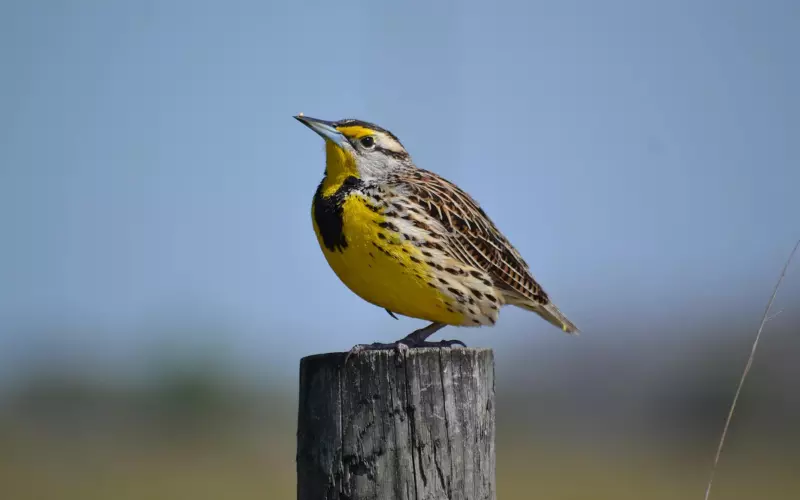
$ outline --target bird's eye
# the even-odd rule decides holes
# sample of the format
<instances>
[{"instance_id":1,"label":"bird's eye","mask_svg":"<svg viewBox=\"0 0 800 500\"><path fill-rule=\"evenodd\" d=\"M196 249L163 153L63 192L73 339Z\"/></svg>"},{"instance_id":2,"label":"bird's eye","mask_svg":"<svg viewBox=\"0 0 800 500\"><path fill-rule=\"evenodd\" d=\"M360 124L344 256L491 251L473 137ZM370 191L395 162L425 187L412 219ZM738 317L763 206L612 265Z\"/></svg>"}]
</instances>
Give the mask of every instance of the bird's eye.
<instances>
[{"instance_id":1,"label":"bird's eye","mask_svg":"<svg viewBox=\"0 0 800 500\"><path fill-rule=\"evenodd\" d=\"M360 139L360 144L365 148L371 148L375 145L373 136L366 136Z\"/></svg>"}]
</instances>

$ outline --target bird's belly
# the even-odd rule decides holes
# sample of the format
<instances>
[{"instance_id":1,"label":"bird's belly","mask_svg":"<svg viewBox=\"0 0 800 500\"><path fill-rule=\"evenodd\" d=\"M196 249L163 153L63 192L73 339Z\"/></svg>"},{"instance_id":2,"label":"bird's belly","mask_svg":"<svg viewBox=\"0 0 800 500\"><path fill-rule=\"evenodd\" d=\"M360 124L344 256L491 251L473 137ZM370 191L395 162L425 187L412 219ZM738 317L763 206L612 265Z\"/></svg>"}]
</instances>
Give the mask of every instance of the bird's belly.
<instances>
[{"instance_id":1,"label":"bird's belly","mask_svg":"<svg viewBox=\"0 0 800 500\"><path fill-rule=\"evenodd\" d=\"M316 222L314 223L319 242L328 263L343 283L352 291L366 301L399 314L411 317L454 325L465 323L464 315L455 308L451 297L444 295L432 282L434 278L428 266L423 260L419 249L400 235L380 226L384 216L369 209L360 197L351 196L342 205L342 227L346 243L345 247L332 250L325 246Z\"/></svg>"}]
</instances>

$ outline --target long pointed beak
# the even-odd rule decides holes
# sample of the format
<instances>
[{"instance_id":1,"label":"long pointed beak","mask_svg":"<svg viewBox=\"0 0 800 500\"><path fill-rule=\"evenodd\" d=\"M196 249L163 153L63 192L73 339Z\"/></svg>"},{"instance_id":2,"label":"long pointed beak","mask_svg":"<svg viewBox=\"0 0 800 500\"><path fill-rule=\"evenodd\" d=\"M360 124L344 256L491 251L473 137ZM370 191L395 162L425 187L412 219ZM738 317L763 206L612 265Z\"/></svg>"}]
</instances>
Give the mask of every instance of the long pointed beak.
<instances>
[{"instance_id":1,"label":"long pointed beak","mask_svg":"<svg viewBox=\"0 0 800 500\"><path fill-rule=\"evenodd\" d=\"M343 134L336 129L333 122L312 118L301 114L293 117L327 140L341 147L347 141Z\"/></svg>"}]
</instances>

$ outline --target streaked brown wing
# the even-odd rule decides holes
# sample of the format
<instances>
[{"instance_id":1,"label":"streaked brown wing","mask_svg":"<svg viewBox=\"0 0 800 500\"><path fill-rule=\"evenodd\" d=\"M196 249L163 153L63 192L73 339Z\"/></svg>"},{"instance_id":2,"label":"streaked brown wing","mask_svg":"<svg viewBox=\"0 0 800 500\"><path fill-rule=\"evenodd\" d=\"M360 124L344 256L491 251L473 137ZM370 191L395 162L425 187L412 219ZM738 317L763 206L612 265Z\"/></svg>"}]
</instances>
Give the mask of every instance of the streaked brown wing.
<instances>
[{"instance_id":1,"label":"streaked brown wing","mask_svg":"<svg viewBox=\"0 0 800 500\"><path fill-rule=\"evenodd\" d=\"M398 181L408 188L411 200L422 208L431 216L440 221L447 230L458 258L489 273L497 287L517 294L525 298L540 304L549 304L549 297L532 276L528 266L519 253L499 231L478 204L466 193L452 183L433 173L422 169L416 169L405 173Z\"/></svg>"}]
</instances>

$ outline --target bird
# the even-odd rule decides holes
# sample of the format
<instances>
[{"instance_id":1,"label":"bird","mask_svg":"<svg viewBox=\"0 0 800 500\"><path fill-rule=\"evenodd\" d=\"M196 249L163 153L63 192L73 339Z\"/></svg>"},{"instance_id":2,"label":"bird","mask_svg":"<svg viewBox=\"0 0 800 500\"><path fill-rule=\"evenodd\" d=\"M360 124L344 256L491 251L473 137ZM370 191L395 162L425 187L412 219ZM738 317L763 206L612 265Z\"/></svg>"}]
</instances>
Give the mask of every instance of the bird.
<instances>
[{"instance_id":1,"label":"bird","mask_svg":"<svg viewBox=\"0 0 800 500\"><path fill-rule=\"evenodd\" d=\"M429 321L429 325L414 331L398 341L386 343L357 344L350 351L465 346L460 340L427 341L429 337L447 325L466 327L494 326L502 306L511 305L536 313L549 323L572 335L580 331L556 306L532 274L525 260L473 198L453 183L430 171L417 167L406 149L395 134L375 124L357 119L321 120L300 114L293 117L325 139L325 171L313 197L311 211L313 228L326 261L345 286L364 300L384 309L397 320L396 314Z\"/></svg>"}]
</instances>

